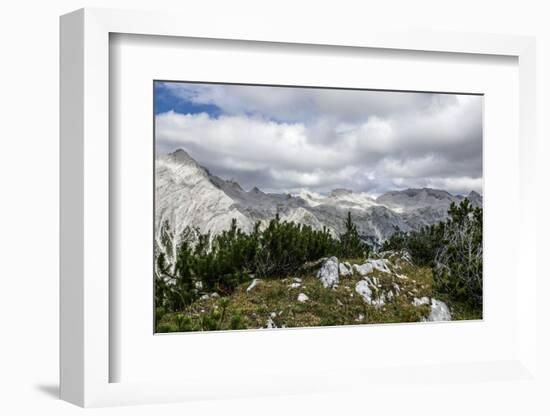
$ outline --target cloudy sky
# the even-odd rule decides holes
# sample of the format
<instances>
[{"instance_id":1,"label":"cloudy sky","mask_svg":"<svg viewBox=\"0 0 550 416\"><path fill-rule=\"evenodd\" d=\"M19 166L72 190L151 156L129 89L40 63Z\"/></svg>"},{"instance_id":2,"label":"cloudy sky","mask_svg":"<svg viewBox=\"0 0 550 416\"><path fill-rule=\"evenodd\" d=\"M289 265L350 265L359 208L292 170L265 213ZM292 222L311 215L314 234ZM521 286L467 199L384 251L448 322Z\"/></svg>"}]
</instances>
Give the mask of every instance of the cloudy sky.
<instances>
[{"instance_id":1,"label":"cloudy sky","mask_svg":"<svg viewBox=\"0 0 550 416\"><path fill-rule=\"evenodd\" d=\"M165 82L155 82L156 152L160 154L183 148L196 160L217 176L238 181L246 190L256 186L267 192L296 192L303 188L323 193L338 188L367 192L375 196L389 190L424 187L444 189L454 194L466 194L472 190L482 193L482 96L463 95L254 86Z\"/></svg>"}]
</instances>

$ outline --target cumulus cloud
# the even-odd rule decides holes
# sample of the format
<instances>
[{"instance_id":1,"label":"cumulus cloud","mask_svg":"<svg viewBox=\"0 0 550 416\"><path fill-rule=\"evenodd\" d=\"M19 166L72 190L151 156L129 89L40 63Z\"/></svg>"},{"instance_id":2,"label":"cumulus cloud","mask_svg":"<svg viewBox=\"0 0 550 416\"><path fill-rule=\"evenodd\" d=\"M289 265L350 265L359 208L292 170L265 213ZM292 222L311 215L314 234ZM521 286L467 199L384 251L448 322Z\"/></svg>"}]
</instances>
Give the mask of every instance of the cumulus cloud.
<instances>
[{"instance_id":1,"label":"cumulus cloud","mask_svg":"<svg viewBox=\"0 0 550 416\"><path fill-rule=\"evenodd\" d=\"M467 193L472 190L482 192L482 96L345 90L165 83L161 86L178 100L183 100L193 105L211 105L221 110L216 115L205 112L185 114L169 111L156 115L156 143L158 152L165 153L180 147L186 149L197 161L224 178L233 178L246 188L257 186L267 191L290 192L305 188L323 193L337 187L378 194L389 190L423 186L445 189L453 193Z\"/></svg>"}]
</instances>

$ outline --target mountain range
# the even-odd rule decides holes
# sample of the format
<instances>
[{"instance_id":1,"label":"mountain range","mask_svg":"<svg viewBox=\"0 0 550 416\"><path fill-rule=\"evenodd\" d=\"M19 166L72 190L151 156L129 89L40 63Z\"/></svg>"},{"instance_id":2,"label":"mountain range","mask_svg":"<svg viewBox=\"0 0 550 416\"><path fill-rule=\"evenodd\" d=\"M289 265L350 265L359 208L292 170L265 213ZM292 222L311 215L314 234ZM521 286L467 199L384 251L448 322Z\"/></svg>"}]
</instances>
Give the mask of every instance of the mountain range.
<instances>
[{"instance_id":1,"label":"mountain range","mask_svg":"<svg viewBox=\"0 0 550 416\"><path fill-rule=\"evenodd\" d=\"M448 209L452 202L458 203L467 197L475 206L482 206L482 196L473 191L466 196L451 194L447 191L427 188L390 191L375 198L367 194L343 189L336 189L327 194L304 191L294 195L283 193L266 193L257 188L246 191L236 181L223 179L210 173L208 169L200 165L182 148L171 153L157 156L155 162L155 222L156 238L159 240L162 226L167 223L174 236L180 236L187 227L216 235L229 228L232 219L236 219L238 226L246 232L250 232L257 220L266 225L278 212L281 219L311 226L315 229L326 227L336 237L343 231L345 217L349 210L362 238L372 243L379 243L397 231L405 232L436 223L446 218Z\"/></svg>"}]
</instances>

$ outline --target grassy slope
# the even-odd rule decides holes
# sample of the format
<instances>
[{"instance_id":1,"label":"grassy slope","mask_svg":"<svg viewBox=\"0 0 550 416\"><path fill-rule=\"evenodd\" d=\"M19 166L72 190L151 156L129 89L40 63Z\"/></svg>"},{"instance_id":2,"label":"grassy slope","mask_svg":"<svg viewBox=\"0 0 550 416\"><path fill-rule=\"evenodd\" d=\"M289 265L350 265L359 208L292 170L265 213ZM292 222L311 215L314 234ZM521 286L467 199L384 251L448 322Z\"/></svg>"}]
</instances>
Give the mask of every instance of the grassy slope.
<instances>
[{"instance_id":1,"label":"grassy slope","mask_svg":"<svg viewBox=\"0 0 550 416\"><path fill-rule=\"evenodd\" d=\"M481 319L481 312L471 309L466 305L454 303L440 294L432 294L432 276L431 269L426 267L420 268L399 259L390 257L393 273L389 274L376 270L368 275L370 279L376 278L379 284L378 291L373 292L374 299L381 293L393 293L393 299L381 307L366 304L360 295L355 292L355 286L362 278L356 273L347 277L341 277L338 286L332 289L325 289L314 275L300 276L300 287L291 287L291 283L296 283L293 277L260 280L254 288L247 292L248 283L241 285L230 297L218 298L200 299L182 312L158 315L157 332L170 332L262 328L267 326L268 321L280 328L342 325L372 323L418 322L429 314L431 308L427 305L413 306L412 299L433 296L445 302L450 308L453 319ZM297 296L302 292L310 299L305 302L297 302ZM399 286L399 292L395 288L395 284Z\"/></svg>"}]
</instances>

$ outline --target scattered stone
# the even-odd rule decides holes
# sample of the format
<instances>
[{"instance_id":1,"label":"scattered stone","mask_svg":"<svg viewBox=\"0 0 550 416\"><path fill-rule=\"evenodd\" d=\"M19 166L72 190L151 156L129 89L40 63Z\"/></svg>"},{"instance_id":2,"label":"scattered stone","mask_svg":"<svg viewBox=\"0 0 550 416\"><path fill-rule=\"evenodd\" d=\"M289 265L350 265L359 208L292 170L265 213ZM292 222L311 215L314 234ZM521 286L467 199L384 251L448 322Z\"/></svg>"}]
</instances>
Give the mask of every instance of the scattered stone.
<instances>
[{"instance_id":1,"label":"scattered stone","mask_svg":"<svg viewBox=\"0 0 550 416\"><path fill-rule=\"evenodd\" d=\"M251 291L258 283L261 280L256 278L255 278L247 288L246 291L247 292Z\"/></svg>"},{"instance_id":2,"label":"scattered stone","mask_svg":"<svg viewBox=\"0 0 550 416\"><path fill-rule=\"evenodd\" d=\"M275 318L277 316L276 312L271 312L270 316L271 318Z\"/></svg>"},{"instance_id":3,"label":"scattered stone","mask_svg":"<svg viewBox=\"0 0 550 416\"><path fill-rule=\"evenodd\" d=\"M267 320L266 324L266 328L269 329L278 328L271 317Z\"/></svg>"},{"instance_id":4,"label":"scattered stone","mask_svg":"<svg viewBox=\"0 0 550 416\"><path fill-rule=\"evenodd\" d=\"M292 289L298 288L302 285L299 283L293 283L288 286Z\"/></svg>"},{"instance_id":5,"label":"scattered stone","mask_svg":"<svg viewBox=\"0 0 550 416\"><path fill-rule=\"evenodd\" d=\"M360 322L364 320L364 316L363 314L359 314L357 318L355 320L356 322Z\"/></svg>"},{"instance_id":6,"label":"scattered stone","mask_svg":"<svg viewBox=\"0 0 550 416\"><path fill-rule=\"evenodd\" d=\"M309 298L306 294L302 293L300 293L297 298L298 302L299 302L303 303L308 301L309 299Z\"/></svg>"},{"instance_id":7,"label":"scattered stone","mask_svg":"<svg viewBox=\"0 0 550 416\"><path fill-rule=\"evenodd\" d=\"M372 267L375 269L385 273L389 273L391 272L387 265L387 260L383 259L371 259L367 261L372 265Z\"/></svg>"},{"instance_id":8,"label":"scattered stone","mask_svg":"<svg viewBox=\"0 0 550 416\"><path fill-rule=\"evenodd\" d=\"M294 277L293 280L295 283L302 283L302 279L300 278Z\"/></svg>"},{"instance_id":9,"label":"scattered stone","mask_svg":"<svg viewBox=\"0 0 550 416\"><path fill-rule=\"evenodd\" d=\"M321 282L325 288L333 287L334 285L338 283L339 279L338 268L338 259L335 257L331 257L325 261L322 266L317 275Z\"/></svg>"},{"instance_id":10,"label":"scattered stone","mask_svg":"<svg viewBox=\"0 0 550 416\"><path fill-rule=\"evenodd\" d=\"M214 292L213 293L207 294L202 295L200 298L202 300L204 300L218 298L221 296L218 293Z\"/></svg>"},{"instance_id":11,"label":"scattered stone","mask_svg":"<svg viewBox=\"0 0 550 416\"><path fill-rule=\"evenodd\" d=\"M399 295L401 290L400 286L396 283L393 283L393 286L396 292L396 295Z\"/></svg>"},{"instance_id":12,"label":"scattered stone","mask_svg":"<svg viewBox=\"0 0 550 416\"><path fill-rule=\"evenodd\" d=\"M376 308L380 308L385 305L386 301L386 297L384 293L380 293L382 294L376 299L372 300L371 304L375 306Z\"/></svg>"},{"instance_id":13,"label":"scattered stone","mask_svg":"<svg viewBox=\"0 0 550 416\"><path fill-rule=\"evenodd\" d=\"M353 269L359 274L364 277L365 276L373 272L373 266L369 263L368 262L361 265L353 265Z\"/></svg>"},{"instance_id":14,"label":"scattered stone","mask_svg":"<svg viewBox=\"0 0 550 416\"><path fill-rule=\"evenodd\" d=\"M412 264L412 257L408 251L402 250L400 254L401 254L401 260L402 260L410 264Z\"/></svg>"},{"instance_id":15,"label":"scattered stone","mask_svg":"<svg viewBox=\"0 0 550 416\"><path fill-rule=\"evenodd\" d=\"M344 263L340 263L339 266L339 270L340 276L345 277L349 276L352 274L352 270Z\"/></svg>"},{"instance_id":16,"label":"scattered stone","mask_svg":"<svg viewBox=\"0 0 550 416\"><path fill-rule=\"evenodd\" d=\"M429 298L424 296L425 297L419 298L414 297L412 304L415 306L426 305L430 304L430 300Z\"/></svg>"},{"instance_id":17,"label":"scattered stone","mask_svg":"<svg viewBox=\"0 0 550 416\"><path fill-rule=\"evenodd\" d=\"M364 280L361 280L356 284L355 289L356 293L358 293L363 299L365 303L371 304L372 302L372 291L369 286L368 282Z\"/></svg>"},{"instance_id":18,"label":"scattered stone","mask_svg":"<svg viewBox=\"0 0 550 416\"><path fill-rule=\"evenodd\" d=\"M342 302L338 299L336 300L338 305L340 306L344 306Z\"/></svg>"},{"instance_id":19,"label":"scattered stone","mask_svg":"<svg viewBox=\"0 0 550 416\"><path fill-rule=\"evenodd\" d=\"M429 321L450 321L452 318L448 306L444 302L431 298L431 311L427 319Z\"/></svg>"}]
</instances>

